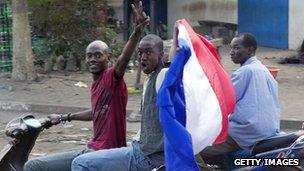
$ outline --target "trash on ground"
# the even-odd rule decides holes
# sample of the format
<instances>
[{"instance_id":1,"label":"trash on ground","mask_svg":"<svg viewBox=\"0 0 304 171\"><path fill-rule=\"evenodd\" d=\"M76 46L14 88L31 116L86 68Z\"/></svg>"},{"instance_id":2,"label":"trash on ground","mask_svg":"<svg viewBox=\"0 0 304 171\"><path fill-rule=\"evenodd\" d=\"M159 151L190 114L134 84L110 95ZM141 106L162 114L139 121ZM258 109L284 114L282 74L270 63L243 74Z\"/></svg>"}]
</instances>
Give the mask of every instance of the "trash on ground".
<instances>
[{"instance_id":1,"label":"trash on ground","mask_svg":"<svg viewBox=\"0 0 304 171\"><path fill-rule=\"evenodd\" d=\"M64 129L65 128L69 128L73 127L73 124L63 124Z\"/></svg>"},{"instance_id":2,"label":"trash on ground","mask_svg":"<svg viewBox=\"0 0 304 171\"><path fill-rule=\"evenodd\" d=\"M83 127L85 128L81 128L82 131L89 131L91 129L87 128Z\"/></svg>"},{"instance_id":3,"label":"trash on ground","mask_svg":"<svg viewBox=\"0 0 304 171\"><path fill-rule=\"evenodd\" d=\"M75 134L71 135L65 135L61 138L77 138L82 137L86 137L89 135L81 134Z\"/></svg>"},{"instance_id":4,"label":"trash on ground","mask_svg":"<svg viewBox=\"0 0 304 171\"><path fill-rule=\"evenodd\" d=\"M69 141L61 141L62 143L69 144L77 144L79 142L75 141L71 141L67 140Z\"/></svg>"},{"instance_id":5,"label":"trash on ground","mask_svg":"<svg viewBox=\"0 0 304 171\"><path fill-rule=\"evenodd\" d=\"M142 92L139 90L141 89L138 89L134 87L128 87L128 93L130 94L134 94Z\"/></svg>"},{"instance_id":6,"label":"trash on ground","mask_svg":"<svg viewBox=\"0 0 304 171\"><path fill-rule=\"evenodd\" d=\"M14 91L14 87L13 86L9 86L8 89L10 91Z\"/></svg>"},{"instance_id":7,"label":"trash on ground","mask_svg":"<svg viewBox=\"0 0 304 171\"><path fill-rule=\"evenodd\" d=\"M88 87L87 84L83 83L85 82L79 81L78 83L74 84L75 86L80 87L87 88Z\"/></svg>"}]
</instances>

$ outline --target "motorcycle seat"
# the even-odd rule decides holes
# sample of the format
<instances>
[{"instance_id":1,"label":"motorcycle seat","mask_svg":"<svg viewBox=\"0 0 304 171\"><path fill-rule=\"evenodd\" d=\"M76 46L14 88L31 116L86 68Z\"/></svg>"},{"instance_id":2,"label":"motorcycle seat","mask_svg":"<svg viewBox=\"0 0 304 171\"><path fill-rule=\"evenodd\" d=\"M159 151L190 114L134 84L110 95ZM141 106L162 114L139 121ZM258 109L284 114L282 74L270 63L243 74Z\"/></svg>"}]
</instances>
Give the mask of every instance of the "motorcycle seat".
<instances>
[{"instance_id":1,"label":"motorcycle seat","mask_svg":"<svg viewBox=\"0 0 304 171\"><path fill-rule=\"evenodd\" d=\"M263 140L259 142L254 145L252 151L252 155L255 155L264 152L287 147L291 145L294 141L302 135L303 134L297 133L299 132L295 132L293 133L284 134L279 135Z\"/></svg>"}]
</instances>

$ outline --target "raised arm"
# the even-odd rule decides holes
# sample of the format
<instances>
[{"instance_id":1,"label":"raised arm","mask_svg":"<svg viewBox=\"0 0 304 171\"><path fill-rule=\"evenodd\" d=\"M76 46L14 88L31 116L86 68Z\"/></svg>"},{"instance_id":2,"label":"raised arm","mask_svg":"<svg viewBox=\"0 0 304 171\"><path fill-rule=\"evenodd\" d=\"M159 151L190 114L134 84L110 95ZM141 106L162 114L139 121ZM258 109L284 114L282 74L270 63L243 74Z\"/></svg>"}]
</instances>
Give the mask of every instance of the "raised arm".
<instances>
[{"instance_id":1,"label":"raised arm","mask_svg":"<svg viewBox=\"0 0 304 171\"><path fill-rule=\"evenodd\" d=\"M178 23L176 22L174 26L173 33L173 40L172 45L170 49L168 57L170 62L172 62L175 56L177 51L179 50L178 41Z\"/></svg>"},{"instance_id":2,"label":"raised arm","mask_svg":"<svg viewBox=\"0 0 304 171\"><path fill-rule=\"evenodd\" d=\"M124 74L127 67L129 61L131 57L140 38L142 32L144 28L149 22L149 18L145 13L143 10L142 2L140 1L138 6L136 7L133 3L132 6L133 11L135 18L135 28L133 32L129 38L125 46L122 51L122 52L114 66L115 71L115 75L116 79L120 79Z\"/></svg>"}]
</instances>

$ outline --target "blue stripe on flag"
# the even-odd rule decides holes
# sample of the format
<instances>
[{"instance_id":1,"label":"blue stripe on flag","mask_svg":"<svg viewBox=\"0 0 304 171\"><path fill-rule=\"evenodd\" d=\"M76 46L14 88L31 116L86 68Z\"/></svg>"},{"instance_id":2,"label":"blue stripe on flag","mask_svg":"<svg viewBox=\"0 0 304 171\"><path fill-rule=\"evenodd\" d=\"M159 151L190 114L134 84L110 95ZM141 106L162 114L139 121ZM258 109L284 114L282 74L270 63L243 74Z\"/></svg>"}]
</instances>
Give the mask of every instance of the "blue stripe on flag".
<instances>
[{"instance_id":1,"label":"blue stripe on flag","mask_svg":"<svg viewBox=\"0 0 304 171\"><path fill-rule=\"evenodd\" d=\"M177 53L166 75L161 88L159 91L157 98L157 101L159 108L160 121L163 127L164 133L165 156L165 160L166 170L171 170L183 171L188 170L199 171L198 167L195 161L192 144L192 140L191 136L185 127L186 123L185 99L182 80L183 76L183 68L186 63L191 55L191 51L185 40L179 39L179 45L180 49Z\"/></svg>"}]
</instances>

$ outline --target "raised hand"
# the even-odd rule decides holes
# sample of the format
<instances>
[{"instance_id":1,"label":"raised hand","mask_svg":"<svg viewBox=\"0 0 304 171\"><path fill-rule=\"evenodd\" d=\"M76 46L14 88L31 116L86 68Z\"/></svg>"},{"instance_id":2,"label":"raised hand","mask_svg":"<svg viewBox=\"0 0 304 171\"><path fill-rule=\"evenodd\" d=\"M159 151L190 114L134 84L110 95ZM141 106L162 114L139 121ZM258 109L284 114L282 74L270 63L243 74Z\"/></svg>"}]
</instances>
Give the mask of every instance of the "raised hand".
<instances>
[{"instance_id":1,"label":"raised hand","mask_svg":"<svg viewBox=\"0 0 304 171\"><path fill-rule=\"evenodd\" d=\"M139 3L137 7L133 4L131 4L132 9L134 14L135 20L135 31L137 31L141 30L149 23L150 19L143 10L142 1L139 1Z\"/></svg>"},{"instance_id":2,"label":"raised hand","mask_svg":"<svg viewBox=\"0 0 304 171\"><path fill-rule=\"evenodd\" d=\"M115 75L116 79L123 77L131 57L133 53L140 38L142 32L144 28L149 22L150 19L149 18L145 13L143 10L142 2L140 1L138 5L136 6L133 4L131 5L133 10L135 21L135 27L133 32L130 36L129 39L126 44L122 51L122 52L114 66L115 71Z\"/></svg>"},{"instance_id":3,"label":"raised hand","mask_svg":"<svg viewBox=\"0 0 304 171\"><path fill-rule=\"evenodd\" d=\"M172 63L174 56L175 58L176 53L179 49L178 40L178 32L179 34L178 25L180 25L176 22L173 29L173 40L172 45L169 52L169 59Z\"/></svg>"}]
</instances>

